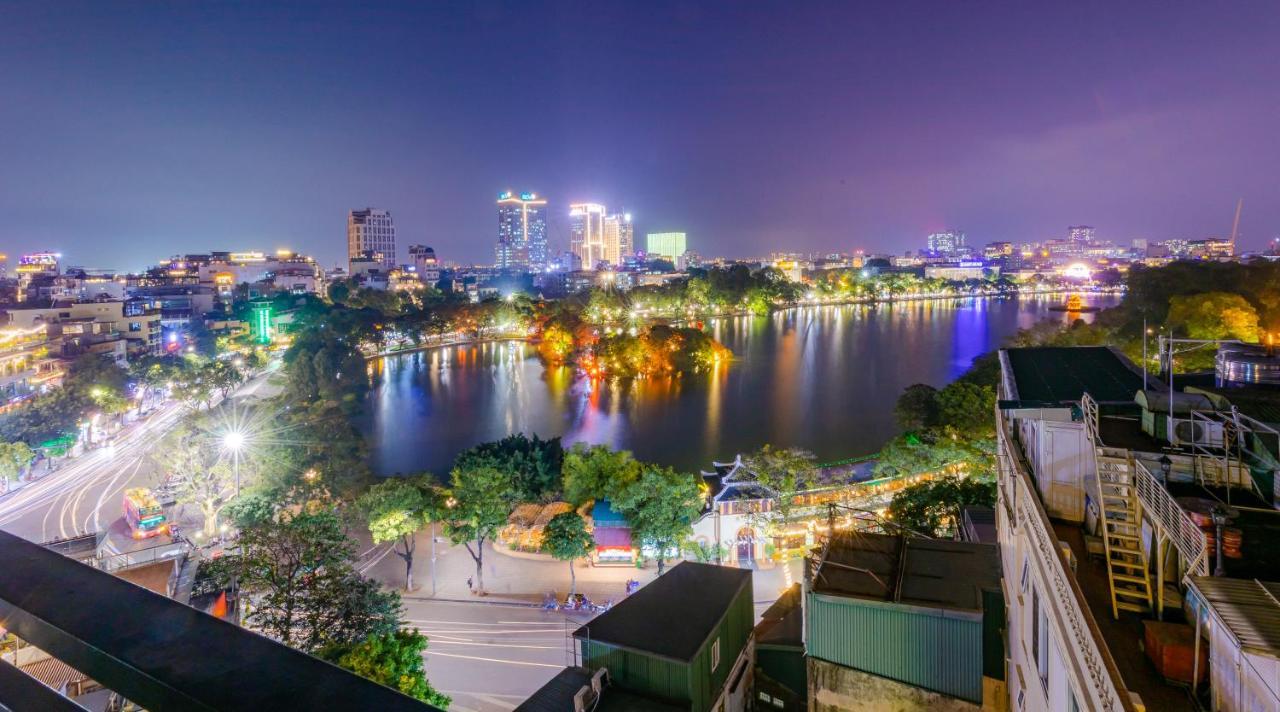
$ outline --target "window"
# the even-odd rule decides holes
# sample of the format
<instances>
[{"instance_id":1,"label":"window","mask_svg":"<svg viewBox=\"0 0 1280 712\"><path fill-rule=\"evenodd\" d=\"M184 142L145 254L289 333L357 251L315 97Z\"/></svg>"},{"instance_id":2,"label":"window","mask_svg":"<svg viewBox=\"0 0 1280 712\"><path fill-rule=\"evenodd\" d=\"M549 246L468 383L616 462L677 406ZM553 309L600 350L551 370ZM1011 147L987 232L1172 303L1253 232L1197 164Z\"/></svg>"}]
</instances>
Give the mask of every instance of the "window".
<instances>
[{"instance_id":1,"label":"window","mask_svg":"<svg viewBox=\"0 0 1280 712\"><path fill-rule=\"evenodd\" d=\"M1048 651L1047 616L1041 607L1037 590L1033 586L1032 591L1032 651L1035 658L1038 676L1047 690L1048 678Z\"/></svg>"},{"instance_id":2,"label":"window","mask_svg":"<svg viewBox=\"0 0 1280 712\"><path fill-rule=\"evenodd\" d=\"M713 672L718 669L720 661L720 639L716 637L711 649L711 671Z\"/></svg>"},{"instance_id":3,"label":"window","mask_svg":"<svg viewBox=\"0 0 1280 712\"><path fill-rule=\"evenodd\" d=\"M1068 689L1068 703L1067 712L1080 712L1080 708L1074 690Z\"/></svg>"}]
</instances>

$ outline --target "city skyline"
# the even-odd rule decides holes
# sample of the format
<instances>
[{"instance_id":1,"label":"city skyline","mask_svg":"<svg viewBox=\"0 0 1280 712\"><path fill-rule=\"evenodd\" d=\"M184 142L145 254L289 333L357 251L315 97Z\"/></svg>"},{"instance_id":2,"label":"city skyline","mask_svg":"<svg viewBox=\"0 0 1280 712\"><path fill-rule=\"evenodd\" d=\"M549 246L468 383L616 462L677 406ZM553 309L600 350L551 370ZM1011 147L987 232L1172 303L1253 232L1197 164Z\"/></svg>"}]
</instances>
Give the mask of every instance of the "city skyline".
<instances>
[{"instance_id":1,"label":"city skyline","mask_svg":"<svg viewBox=\"0 0 1280 712\"><path fill-rule=\"evenodd\" d=\"M129 269L175 252L289 246L331 265L343 262L343 216L368 204L394 213L400 242L430 244L452 260L481 263L493 260L492 195L508 186L527 186L549 197L548 241L554 253L569 244L567 205L584 200L633 207L639 232L687 231L705 253L741 257L779 250L901 252L944 228L964 229L973 244L1059 238L1065 225L1093 224L1108 241L1226 236L1237 199L1244 198L1240 250L1260 250L1280 229L1280 213L1265 167L1280 158L1266 119L1280 104L1275 82L1277 13L1268 5L1169 9L1158 5L1020 11L940 5L801 8L762 6L729 14L720 6L598 7L581 13L559 4L532 3L510 9L378 6L367 10L240 7L206 17L197 7L170 7L158 12L120 12L91 4L9 9L5 23L14 30L0 51L0 73L23 101L0 106L6 162L0 204L7 216L0 249L12 254L50 248L88 267ZM381 30L376 47L353 50L344 33L356 22ZM373 112L349 96L374 95L385 110ZM574 98L584 85L600 96L585 107ZM525 107L514 125L508 108Z\"/></svg>"}]
</instances>

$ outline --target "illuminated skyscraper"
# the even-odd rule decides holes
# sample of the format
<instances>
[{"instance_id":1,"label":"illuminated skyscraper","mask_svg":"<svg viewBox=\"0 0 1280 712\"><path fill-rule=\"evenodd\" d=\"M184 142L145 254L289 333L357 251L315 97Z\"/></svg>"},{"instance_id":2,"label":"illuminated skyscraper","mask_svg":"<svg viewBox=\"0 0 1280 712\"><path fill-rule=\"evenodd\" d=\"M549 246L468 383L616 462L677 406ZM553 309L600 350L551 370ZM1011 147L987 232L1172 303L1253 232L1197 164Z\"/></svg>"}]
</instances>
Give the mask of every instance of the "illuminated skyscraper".
<instances>
[{"instance_id":1,"label":"illuminated skyscraper","mask_svg":"<svg viewBox=\"0 0 1280 712\"><path fill-rule=\"evenodd\" d=\"M633 241L633 230L632 217L630 212L606 216L604 220L604 247L605 261L613 265L619 265L634 252Z\"/></svg>"},{"instance_id":2,"label":"illuminated skyscraper","mask_svg":"<svg viewBox=\"0 0 1280 712\"><path fill-rule=\"evenodd\" d=\"M673 232L669 233L650 233L646 235L646 251L651 258L660 256L669 260L674 263L685 254L687 248L686 233L680 232Z\"/></svg>"},{"instance_id":3,"label":"illuminated skyscraper","mask_svg":"<svg viewBox=\"0 0 1280 712\"><path fill-rule=\"evenodd\" d=\"M541 271L546 268L548 257L547 251L546 200L539 198L535 193L523 192L517 196L510 191L500 193L497 201L498 215L498 237L495 249L496 266L501 269L515 269Z\"/></svg>"},{"instance_id":4,"label":"illuminated skyscraper","mask_svg":"<svg viewBox=\"0 0 1280 712\"><path fill-rule=\"evenodd\" d=\"M354 210L349 213L348 224L348 251L349 261L361 258L366 255L372 256L388 269L395 267L396 259L395 227L391 215L388 211L367 208L363 210Z\"/></svg>"},{"instance_id":5,"label":"illuminated skyscraper","mask_svg":"<svg viewBox=\"0 0 1280 712\"><path fill-rule=\"evenodd\" d=\"M570 217L571 251L581 262L583 270L594 271L598 264L608 260L605 242L605 227L606 209L604 205L592 203L570 204Z\"/></svg>"}]
</instances>

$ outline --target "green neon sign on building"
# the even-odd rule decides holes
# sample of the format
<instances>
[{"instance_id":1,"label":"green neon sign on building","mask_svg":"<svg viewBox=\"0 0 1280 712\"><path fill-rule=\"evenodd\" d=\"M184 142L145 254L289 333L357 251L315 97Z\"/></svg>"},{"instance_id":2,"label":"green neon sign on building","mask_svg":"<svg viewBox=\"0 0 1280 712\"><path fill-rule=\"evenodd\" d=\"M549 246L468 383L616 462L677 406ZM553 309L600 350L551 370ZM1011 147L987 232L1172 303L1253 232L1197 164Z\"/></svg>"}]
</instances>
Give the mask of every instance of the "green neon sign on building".
<instances>
[{"instance_id":1,"label":"green neon sign on building","mask_svg":"<svg viewBox=\"0 0 1280 712\"><path fill-rule=\"evenodd\" d=\"M257 302L252 304L251 325L252 338L259 344L269 344L272 339L272 304L268 302Z\"/></svg>"}]
</instances>

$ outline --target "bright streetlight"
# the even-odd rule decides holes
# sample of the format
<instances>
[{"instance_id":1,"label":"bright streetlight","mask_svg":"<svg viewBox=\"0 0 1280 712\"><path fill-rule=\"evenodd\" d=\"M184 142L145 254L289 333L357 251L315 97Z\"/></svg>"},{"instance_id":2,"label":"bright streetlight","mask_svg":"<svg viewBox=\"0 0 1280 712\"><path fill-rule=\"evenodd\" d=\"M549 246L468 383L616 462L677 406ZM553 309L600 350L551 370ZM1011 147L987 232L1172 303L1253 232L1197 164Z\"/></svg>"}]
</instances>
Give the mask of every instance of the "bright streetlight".
<instances>
[{"instance_id":1,"label":"bright streetlight","mask_svg":"<svg viewBox=\"0 0 1280 712\"><path fill-rule=\"evenodd\" d=\"M246 443L246 439L244 433L233 430L227 432L223 437L223 447L232 454L236 497L240 496L240 474L239 467L240 453Z\"/></svg>"}]
</instances>

